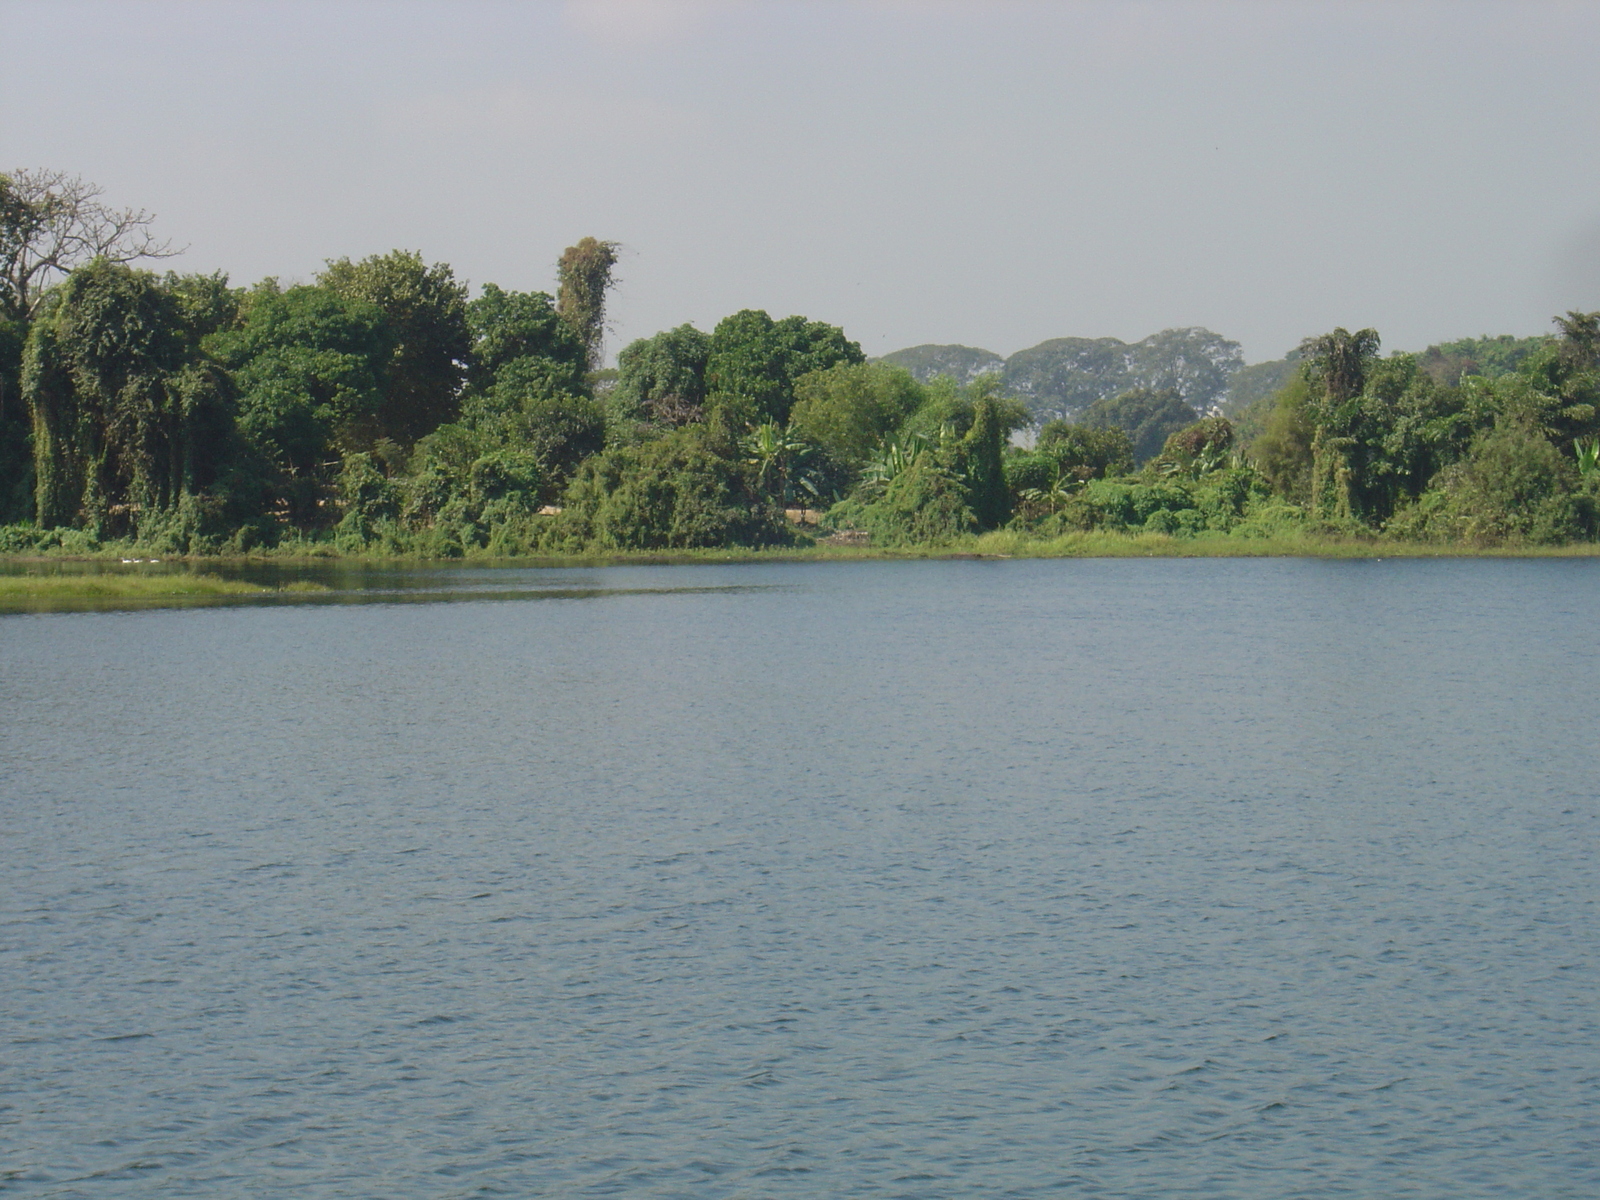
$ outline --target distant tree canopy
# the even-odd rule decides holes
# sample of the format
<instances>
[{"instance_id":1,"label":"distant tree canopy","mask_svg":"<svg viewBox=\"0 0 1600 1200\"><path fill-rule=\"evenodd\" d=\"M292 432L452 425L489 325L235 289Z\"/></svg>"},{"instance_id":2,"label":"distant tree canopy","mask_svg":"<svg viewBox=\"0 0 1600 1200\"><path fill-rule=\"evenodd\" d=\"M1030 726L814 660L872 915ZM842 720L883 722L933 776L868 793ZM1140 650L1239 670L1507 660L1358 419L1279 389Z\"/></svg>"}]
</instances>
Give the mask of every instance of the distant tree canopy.
<instances>
[{"instance_id":1,"label":"distant tree canopy","mask_svg":"<svg viewBox=\"0 0 1600 1200\"><path fill-rule=\"evenodd\" d=\"M938 345L928 344L897 351L876 360L905 369L917 381L927 383L938 377L947 377L962 385L970 383L981 375L1002 372L1006 361L999 355L987 350L960 345Z\"/></svg>"},{"instance_id":2,"label":"distant tree canopy","mask_svg":"<svg viewBox=\"0 0 1600 1200\"><path fill-rule=\"evenodd\" d=\"M1056 338L1003 358L991 351L958 345L925 345L894 352L878 360L907 368L920 383L945 375L963 386L985 375L997 375L1001 393L1026 402L1035 424L1082 415L1092 404L1134 390L1171 391L1197 411L1227 402L1243 362L1239 344L1201 327L1168 329L1131 344L1113 338ZM1271 384L1259 390L1271 392L1286 372L1280 368Z\"/></svg>"},{"instance_id":3,"label":"distant tree canopy","mask_svg":"<svg viewBox=\"0 0 1600 1200\"><path fill-rule=\"evenodd\" d=\"M1225 415L1236 418L1256 404L1272 396L1300 372L1300 352L1297 348L1281 359L1245 365L1232 374L1226 391L1218 402Z\"/></svg>"},{"instance_id":4,"label":"distant tree canopy","mask_svg":"<svg viewBox=\"0 0 1600 1200\"><path fill-rule=\"evenodd\" d=\"M1203 328L1165 330L1130 345L1113 338L1088 339L1072 338L1053 339L1008 358L1001 380L1006 393L1025 399L1038 419L1059 418L1084 413L1092 404L1130 391L1171 392L1193 409L1204 410L1221 399L1243 362L1239 344Z\"/></svg>"}]
</instances>

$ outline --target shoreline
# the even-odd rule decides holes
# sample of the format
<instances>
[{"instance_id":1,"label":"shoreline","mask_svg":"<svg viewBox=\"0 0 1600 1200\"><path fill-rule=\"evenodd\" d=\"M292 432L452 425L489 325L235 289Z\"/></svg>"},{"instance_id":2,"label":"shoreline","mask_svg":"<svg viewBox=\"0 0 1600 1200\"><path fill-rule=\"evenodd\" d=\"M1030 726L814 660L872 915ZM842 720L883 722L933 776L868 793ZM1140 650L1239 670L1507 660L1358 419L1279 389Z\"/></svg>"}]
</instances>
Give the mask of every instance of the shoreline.
<instances>
[{"instance_id":1,"label":"shoreline","mask_svg":"<svg viewBox=\"0 0 1600 1200\"><path fill-rule=\"evenodd\" d=\"M1300 537L1287 538L1181 537L1150 533L1072 533L1048 540L1002 530L972 536L959 542L908 546L875 546L871 544L626 550L518 555L479 553L445 557L384 553L348 553L328 547L307 550L297 547L248 554L191 555L151 552L152 557L129 557L140 552L123 544L92 552L43 552L0 554L0 578L28 572L25 568L186 567L206 566L222 569L259 566L413 566L536 567L682 565L701 563L1156 557L1171 558L1600 558L1600 541L1557 544L1491 544Z\"/></svg>"},{"instance_id":2,"label":"shoreline","mask_svg":"<svg viewBox=\"0 0 1600 1200\"><path fill-rule=\"evenodd\" d=\"M596 569L614 567L913 561L1018 561L1032 559L1184 558L1280 558L1374 560L1409 558L1600 558L1600 543L1583 543L1555 546L1506 546L1295 539L1177 538L1159 534L1074 534L1047 541L999 531L950 545L895 548L863 545L661 551L507 557L480 555L444 559L382 555L272 553L247 556L167 556L134 560L123 547L94 554L0 555L0 616L56 612L130 611L260 604L348 602L368 591L358 577L341 586L338 574L437 569L522 570ZM392 596L398 602L467 597L447 589L428 588Z\"/></svg>"}]
</instances>

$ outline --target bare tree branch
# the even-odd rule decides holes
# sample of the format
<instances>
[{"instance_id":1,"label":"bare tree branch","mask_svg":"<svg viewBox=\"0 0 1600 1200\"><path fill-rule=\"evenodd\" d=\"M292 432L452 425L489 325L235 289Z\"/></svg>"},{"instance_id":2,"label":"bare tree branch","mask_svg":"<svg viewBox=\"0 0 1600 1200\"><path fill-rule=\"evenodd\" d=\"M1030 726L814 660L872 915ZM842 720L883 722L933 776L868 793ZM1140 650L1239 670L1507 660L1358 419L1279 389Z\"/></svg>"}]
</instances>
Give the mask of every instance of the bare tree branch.
<instances>
[{"instance_id":1,"label":"bare tree branch","mask_svg":"<svg viewBox=\"0 0 1600 1200\"><path fill-rule=\"evenodd\" d=\"M68 172L40 169L20 169L0 176L0 303L13 317L30 318L52 283L75 268L101 256L118 263L171 257L183 252L151 233L154 215L142 209L111 207L101 201L105 189Z\"/></svg>"}]
</instances>

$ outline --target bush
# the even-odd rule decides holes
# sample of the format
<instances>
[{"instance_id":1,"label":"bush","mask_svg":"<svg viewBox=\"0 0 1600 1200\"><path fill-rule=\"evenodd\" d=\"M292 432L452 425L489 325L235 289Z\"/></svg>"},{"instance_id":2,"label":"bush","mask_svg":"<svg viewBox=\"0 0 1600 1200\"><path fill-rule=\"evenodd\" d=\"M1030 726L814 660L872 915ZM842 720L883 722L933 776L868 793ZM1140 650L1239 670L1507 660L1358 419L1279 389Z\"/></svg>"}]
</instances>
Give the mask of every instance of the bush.
<instances>
[{"instance_id":1,"label":"bush","mask_svg":"<svg viewBox=\"0 0 1600 1200\"><path fill-rule=\"evenodd\" d=\"M970 506L968 490L948 471L937 465L926 453L890 481L879 499L868 501L852 499L833 506L825 522L835 529L855 529L867 532L877 545L940 544L977 531L979 523Z\"/></svg>"},{"instance_id":2,"label":"bush","mask_svg":"<svg viewBox=\"0 0 1600 1200\"><path fill-rule=\"evenodd\" d=\"M1056 480L1060 472L1057 460L1050 455L1036 452L1010 455L1003 460L1003 468L1006 485L1014 498L1029 490L1042 490L1050 487Z\"/></svg>"},{"instance_id":3,"label":"bush","mask_svg":"<svg viewBox=\"0 0 1600 1200\"><path fill-rule=\"evenodd\" d=\"M1134 464L1133 446L1126 432L1119 427L1099 428L1056 420L1047 423L1040 429L1034 454L1047 456L1059 465L1062 472L1080 479L1106 478L1130 472Z\"/></svg>"},{"instance_id":4,"label":"bush","mask_svg":"<svg viewBox=\"0 0 1600 1200\"><path fill-rule=\"evenodd\" d=\"M686 426L653 441L613 449L585 461L568 489L564 511L540 541L548 548L674 549L793 544L795 537L780 514L756 500L742 463L718 452L715 436L702 426Z\"/></svg>"},{"instance_id":5,"label":"bush","mask_svg":"<svg viewBox=\"0 0 1600 1200\"><path fill-rule=\"evenodd\" d=\"M1596 500L1589 488L1580 485L1574 466L1545 438L1515 427L1496 429L1477 439L1465 460L1441 472L1430 489L1386 523L1385 533L1393 538L1423 540L1460 540L1491 545L1509 543L1557 544L1594 534L1596 527Z\"/></svg>"}]
</instances>

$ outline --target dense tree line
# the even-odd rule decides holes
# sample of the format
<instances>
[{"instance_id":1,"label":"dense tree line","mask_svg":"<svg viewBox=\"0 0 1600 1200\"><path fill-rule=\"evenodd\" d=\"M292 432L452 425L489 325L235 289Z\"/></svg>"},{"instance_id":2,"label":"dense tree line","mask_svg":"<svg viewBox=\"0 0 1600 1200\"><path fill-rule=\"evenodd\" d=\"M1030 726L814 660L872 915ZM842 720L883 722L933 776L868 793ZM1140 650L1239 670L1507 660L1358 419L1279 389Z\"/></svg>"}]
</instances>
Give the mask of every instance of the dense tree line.
<instances>
[{"instance_id":1,"label":"dense tree line","mask_svg":"<svg viewBox=\"0 0 1600 1200\"><path fill-rule=\"evenodd\" d=\"M113 539L170 552L242 552L264 547L430 555L795 544L819 528L884 545L935 544L1003 526L1040 538L1090 529L1236 538L1310 533L1484 542L1557 542L1596 537L1600 493L1600 314L1568 313L1549 338L1480 338L1384 357L1376 332L1332 330L1277 363L1242 368L1237 345L1203 330L1170 330L1136 344L1063 338L1008 361L966 347L926 347L874 363L835 325L747 309L705 332L687 324L628 344L610 372L599 365L616 245L586 237L559 258L557 295L482 286L475 297L450 268L408 251L332 261L308 284L233 287L225 277L140 270L138 260L168 256L144 212L105 207L96 188L62 175L21 171L0 180L0 549L88 548ZM1040 400L1093 376L1065 416L1040 421Z\"/></svg>"}]
</instances>

